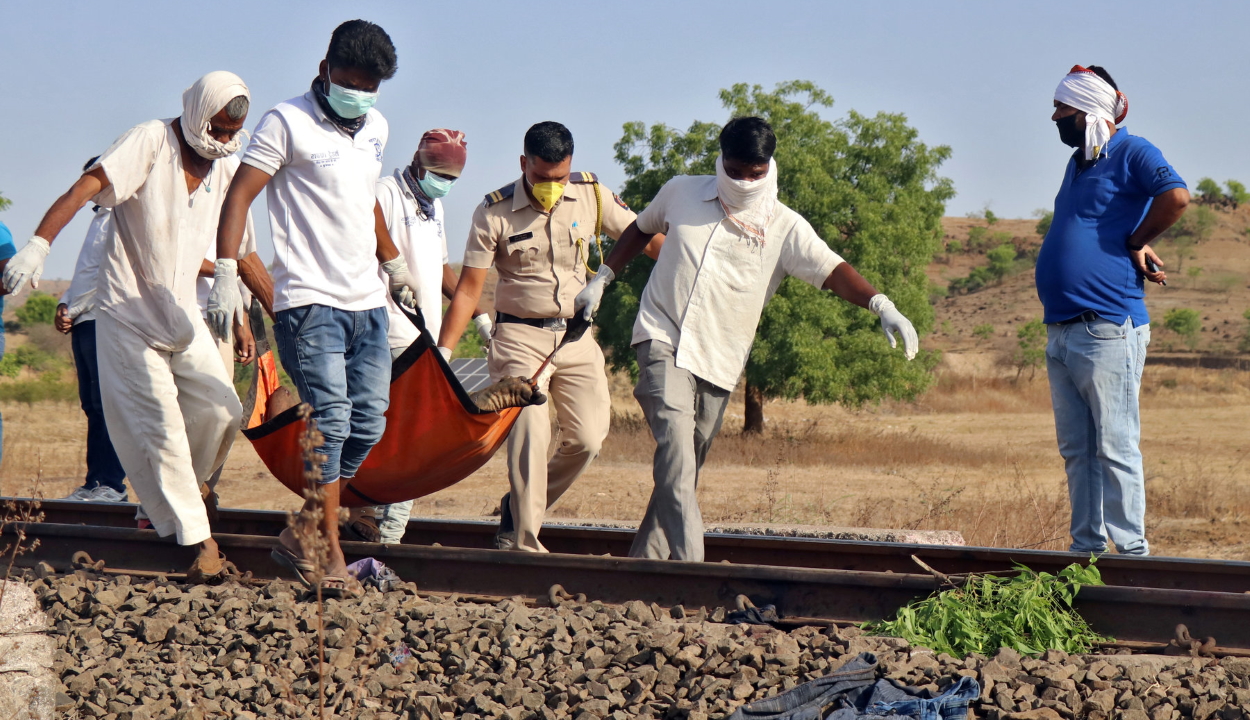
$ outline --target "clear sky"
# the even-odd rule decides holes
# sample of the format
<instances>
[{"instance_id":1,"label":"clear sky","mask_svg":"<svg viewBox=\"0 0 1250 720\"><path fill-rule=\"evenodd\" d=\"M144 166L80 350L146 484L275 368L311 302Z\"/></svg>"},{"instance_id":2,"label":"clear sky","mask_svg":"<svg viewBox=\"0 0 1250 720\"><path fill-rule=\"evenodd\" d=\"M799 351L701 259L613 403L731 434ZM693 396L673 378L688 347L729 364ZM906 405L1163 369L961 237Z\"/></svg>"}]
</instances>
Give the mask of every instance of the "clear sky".
<instances>
[{"instance_id":1,"label":"clear sky","mask_svg":"<svg viewBox=\"0 0 1250 720\"><path fill-rule=\"evenodd\" d=\"M1049 119L1053 88L1072 64L1106 65L1130 100L1127 128L1154 141L1192 187L1200 176L1250 181L1250 146L1244 134L1249 100L1244 88L1250 3L1238 2L926 2L654 1L562 3L476 2L153 2L0 0L0 63L5 76L0 97L0 191L15 204L0 216L22 246L49 205L77 176L82 163L139 121L179 115L181 92L200 75L220 68L241 74L254 94L249 129L273 104L306 91L337 23L360 16L384 26L398 47L399 72L382 86L378 107L391 124L385 171L407 164L423 130L443 126L467 132L469 165L446 202L451 256L458 262L473 207L483 195L517 178L523 131L537 120L561 120L577 141L574 169L596 172L610 187L619 188L624 178L611 149L626 121L664 122L684 129L692 120L725 121L716 91L740 81L764 86L795 79L812 80L837 101L826 117L838 119L848 110L903 112L926 143L951 145L953 157L941 170L958 190L947 214L960 215L989 205L999 216L1023 216L1052 203L1068 154ZM87 221L84 210L54 246L45 277L69 278ZM262 197L256 204L258 226L267 226Z\"/></svg>"}]
</instances>

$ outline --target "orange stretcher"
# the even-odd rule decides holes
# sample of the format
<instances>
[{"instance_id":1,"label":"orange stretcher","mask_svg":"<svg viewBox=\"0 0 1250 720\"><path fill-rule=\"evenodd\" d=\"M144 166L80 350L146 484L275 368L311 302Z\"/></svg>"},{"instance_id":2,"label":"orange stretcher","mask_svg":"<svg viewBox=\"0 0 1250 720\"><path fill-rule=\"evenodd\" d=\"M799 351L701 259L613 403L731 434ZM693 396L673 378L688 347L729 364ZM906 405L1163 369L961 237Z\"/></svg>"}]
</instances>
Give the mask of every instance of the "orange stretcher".
<instances>
[{"instance_id":1,"label":"orange stretcher","mask_svg":"<svg viewBox=\"0 0 1250 720\"><path fill-rule=\"evenodd\" d=\"M440 353L419 315L409 316L420 331L418 339L393 362L386 430L355 476L340 491L341 506L350 507L385 504L416 499L444 489L472 474L490 459L508 435L522 408L509 408L499 412L482 411L472 401ZM297 405L268 417L269 399L280 387L274 354L270 348L259 304L253 303L250 314L257 345L257 366L244 408L247 420L244 433L272 474L285 486L301 496L306 485L300 440L306 428Z\"/></svg>"}]
</instances>

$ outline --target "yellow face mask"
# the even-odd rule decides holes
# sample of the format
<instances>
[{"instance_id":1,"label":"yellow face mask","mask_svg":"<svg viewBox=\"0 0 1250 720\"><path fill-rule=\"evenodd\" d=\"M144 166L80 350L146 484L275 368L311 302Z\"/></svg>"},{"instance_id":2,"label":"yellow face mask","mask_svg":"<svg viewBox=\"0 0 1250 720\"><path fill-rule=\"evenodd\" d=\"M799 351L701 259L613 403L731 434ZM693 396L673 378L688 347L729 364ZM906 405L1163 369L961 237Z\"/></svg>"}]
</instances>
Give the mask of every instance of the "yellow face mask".
<instances>
[{"instance_id":1,"label":"yellow face mask","mask_svg":"<svg viewBox=\"0 0 1250 720\"><path fill-rule=\"evenodd\" d=\"M565 187L562 183L554 182L535 183L531 189L532 194L545 211L550 212L562 196L565 189Z\"/></svg>"}]
</instances>

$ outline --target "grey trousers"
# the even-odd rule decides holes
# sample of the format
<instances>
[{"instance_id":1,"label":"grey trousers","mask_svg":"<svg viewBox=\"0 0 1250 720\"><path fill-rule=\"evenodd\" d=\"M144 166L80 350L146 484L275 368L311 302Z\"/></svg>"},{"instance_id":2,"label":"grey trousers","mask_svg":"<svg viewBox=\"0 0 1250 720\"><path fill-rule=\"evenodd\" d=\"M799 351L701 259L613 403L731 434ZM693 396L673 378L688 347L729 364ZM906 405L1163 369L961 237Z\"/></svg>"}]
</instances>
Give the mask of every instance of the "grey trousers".
<instances>
[{"instance_id":1,"label":"grey trousers","mask_svg":"<svg viewBox=\"0 0 1250 720\"><path fill-rule=\"evenodd\" d=\"M700 561L704 559L704 527L696 493L700 471L714 438L720 429L730 393L675 365L675 348L660 341L645 341L636 347L639 375L634 395L641 406L657 444L653 466L654 488L644 517L630 551L631 557Z\"/></svg>"}]
</instances>

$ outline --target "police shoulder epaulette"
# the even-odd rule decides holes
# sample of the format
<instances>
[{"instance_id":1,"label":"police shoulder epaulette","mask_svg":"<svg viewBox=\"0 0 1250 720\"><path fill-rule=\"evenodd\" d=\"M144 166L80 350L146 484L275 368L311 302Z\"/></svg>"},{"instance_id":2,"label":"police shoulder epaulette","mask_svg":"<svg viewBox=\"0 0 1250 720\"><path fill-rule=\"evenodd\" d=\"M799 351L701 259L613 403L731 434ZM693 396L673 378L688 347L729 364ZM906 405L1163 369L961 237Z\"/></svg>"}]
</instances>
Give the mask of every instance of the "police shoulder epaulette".
<instances>
[{"instance_id":1,"label":"police shoulder epaulette","mask_svg":"<svg viewBox=\"0 0 1250 720\"><path fill-rule=\"evenodd\" d=\"M501 201L513 197L515 190L515 183L510 183L490 193L485 196L485 205L488 207Z\"/></svg>"},{"instance_id":2,"label":"police shoulder epaulette","mask_svg":"<svg viewBox=\"0 0 1250 720\"><path fill-rule=\"evenodd\" d=\"M570 183L593 183L598 182L597 176L593 173L587 172L573 172L570 176Z\"/></svg>"}]
</instances>

